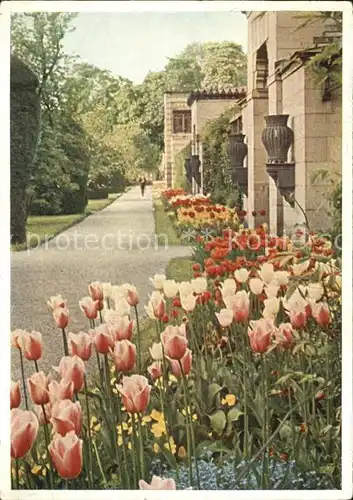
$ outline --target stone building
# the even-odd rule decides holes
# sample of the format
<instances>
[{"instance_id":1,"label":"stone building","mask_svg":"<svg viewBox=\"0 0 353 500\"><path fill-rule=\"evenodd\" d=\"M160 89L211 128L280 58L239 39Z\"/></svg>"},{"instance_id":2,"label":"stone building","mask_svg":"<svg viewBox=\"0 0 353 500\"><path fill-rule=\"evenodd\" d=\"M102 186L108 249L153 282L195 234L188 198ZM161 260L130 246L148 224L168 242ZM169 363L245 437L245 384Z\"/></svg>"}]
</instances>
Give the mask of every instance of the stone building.
<instances>
[{"instance_id":1,"label":"stone building","mask_svg":"<svg viewBox=\"0 0 353 500\"><path fill-rule=\"evenodd\" d=\"M337 90L330 92L316 81L313 72L305 64L312 54L322 50L322 45L341 35L334 26L317 21L302 28L303 19L298 18L299 12L282 12L247 12L248 24L248 69L247 96L240 104L242 108L241 114L233 118L245 136L248 149L247 161L248 173L248 190L247 207L250 225L264 222L264 217L253 217L250 212L265 209L271 231L278 233L292 229L297 224L303 224L305 211L311 229L324 230L330 228L330 220L326 213L327 203L327 184L313 180L313 174L322 168L332 173L341 171L342 133L341 124L342 116L341 93ZM288 115L288 124L293 132L293 141L287 157L281 168L267 168L268 157L262 141L262 135L266 125L265 119L266 115ZM267 128L266 133L273 142L273 134L287 133L283 124L281 129ZM277 187L273 179L277 175ZM282 117L277 120L287 121Z\"/></svg>"}]
</instances>

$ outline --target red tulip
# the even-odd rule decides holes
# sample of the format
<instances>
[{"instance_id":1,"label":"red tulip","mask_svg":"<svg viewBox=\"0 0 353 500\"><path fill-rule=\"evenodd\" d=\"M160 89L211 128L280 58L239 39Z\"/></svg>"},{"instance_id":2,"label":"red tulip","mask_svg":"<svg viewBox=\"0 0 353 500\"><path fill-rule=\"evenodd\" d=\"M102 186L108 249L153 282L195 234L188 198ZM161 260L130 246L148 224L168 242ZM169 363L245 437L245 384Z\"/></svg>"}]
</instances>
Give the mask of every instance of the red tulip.
<instances>
[{"instance_id":1,"label":"red tulip","mask_svg":"<svg viewBox=\"0 0 353 500\"><path fill-rule=\"evenodd\" d=\"M60 307L53 310L53 317L58 328L62 329L66 328L69 322L69 311L67 308Z\"/></svg>"},{"instance_id":2,"label":"red tulip","mask_svg":"<svg viewBox=\"0 0 353 500\"><path fill-rule=\"evenodd\" d=\"M63 379L63 383L73 382L74 388L74 392L78 392L82 389L84 382L84 378L85 368L84 363L80 357L75 355L71 357L67 356L62 357L58 369Z\"/></svg>"},{"instance_id":3,"label":"red tulip","mask_svg":"<svg viewBox=\"0 0 353 500\"><path fill-rule=\"evenodd\" d=\"M59 474L64 479L73 479L80 475L82 470L83 460L82 451L83 441L77 437L77 436L73 430L63 437L59 434L55 434L49 448L50 453L53 463Z\"/></svg>"},{"instance_id":4,"label":"red tulip","mask_svg":"<svg viewBox=\"0 0 353 500\"><path fill-rule=\"evenodd\" d=\"M141 413L145 411L148 405L149 401L151 388L146 377L139 375L133 375L129 377L123 377L122 384L117 386L117 388L121 395L123 404L127 412L132 413Z\"/></svg>"},{"instance_id":5,"label":"red tulip","mask_svg":"<svg viewBox=\"0 0 353 500\"><path fill-rule=\"evenodd\" d=\"M94 300L93 301L91 297L84 297L79 303L79 305L81 309L84 313L88 319L96 319L98 314L98 312L100 305L99 300Z\"/></svg>"},{"instance_id":6,"label":"red tulip","mask_svg":"<svg viewBox=\"0 0 353 500\"><path fill-rule=\"evenodd\" d=\"M148 371L151 376L152 379L155 380L161 377L163 372L162 371L162 363L159 361L155 361L157 362L154 362L148 367Z\"/></svg>"},{"instance_id":7,"label":"red tulip","mask_svg":"<svg viewBox=\"0 0 353 500\"><path fill-rule=\"evenodd\" d=\"M93 336L93 340L97 352L103 354L107 354L113 346L114 340L106 324L102 324L95 328Z\"/></svg>"},{"instance_id":8,"label":"red tulip","mask_svg":"<svg viewBox=\"0 0 353 500\"><path fill-rule=\"evenodd\" d=\"M143 479L139 481L139 486L140 490L176 490L176 485L174 480L170 478L166 479L163 479L157 476L153 476L152 479L151 484L146 483Z\"/></svg>"},{"instance_id":9,"label":"red tulip","mask_svg":"<svg viewBox=\"0 0 353 500\"><path fill-rule=\"evenodd\" d=\"M91 297L93 301L102 301L104 297L103 290L103 284L98 282L94 282L89 285L89 292Z\"/></svg>"},{"instance_id":10,"label":"red tulip","mask_svg":"<svg viewBox=\"0 0 353 500\"><path fill-rule=\"evenodd\" d=\"M19 346L22 350L24 355L27 359L32 361L36 361L40 359L42 355L43 346L43 342L41 333L34 331L30 332L22 332L22 334L17 337L17 341Z\"/></svg>"},{"instance_id":11,"label":"red tulip","mask_svg":"<svg viewBox=\"0 0 353 500\"><path fill-rule=\"evenodd\" d=\"M281 323L275 333L276 337L277 343L284 348L290 348L293 342L293 328L291 323Z\"/></svg>"},{"instance_id":12,"label":"red tulip","mask_svg":"<svg viewBox=\"0 0 353 500\"><path fill-rule=\"evenodd\" d=\"M61 380L60 383L56 381L51 381L48 386L49 392L50 403L53 404L60 400L68 399L72 401L74 393L74 384L70 379L69 381Z\"/></svg>"},{"instance_id":13,"label":"red tulip","mask_svg":"<svg viewBox=\"0 0 353 500\"><path fill-rule=\"evenodd\" d=\"M124 340L115 342L113 352L111 349L111 352L116 369L116 370L121 372L126 373L132 370L135 364L136 360L136 349L135 345L128 340Z\"/></svg>"},{"instance_id":14,"label":"red tulip","mask_svg":"<svg viewBox=\"0 0 353 500\"><path fill-rule=\"evenodd\" d=\"M323 302L319 302L317 303L313 303L311 307L312 311L312 315L315 320L320 327L324 327L330 324L331 320L330 311L327 303Z\"/></svg>"},{"instance_id":15,"label":"red tulip","mask_svg":"<svg viewBox=\"0 0 353 500\"><path fill-rule=\"evenodd\" d=\"M27 379L29 392L33 403L37 405L44 405L49 402L49 392L48 388L50 376L46 377L43 371L38 373L34 373L31 377Z\"/></svg>"},{"instance_id":16,"label":"red tulip","mask_svg":"<svg viewBox=\"0 0 353 500\"><path fill-rule=\"evenodd\" d=\"M307 315L305 309L297 308L293 308L288 312L290 319L292 325L294 329L299 329L305 326L307 321Z\"/></svg>"},{"instance_id":17,"label":"red tulip","mask_svg":"<svg viewBox=\"0 0 353 500\"><path fill-rule=\"evenodd\" d=\"M164 331L161 335L161 339L164 349L165 356L175 360L181 359L184 355L188 346L188 342L186 338L186 334L185 325L177 326L173 326L169 325Z\"/></svg>"},{"instance_id":18,"label":"red tulip","mask_svg":"<svg viewBox=\"0 0 353 500\"><path fill-rule=\"evenodd\" d=\"M55 403L52 408L51 415L51 422L53 426L54 432L55 432L63 436L67 434L68 432L73 431L78 435L81 431L82 425L82 412L80 403L78 401L74 403L68 399L64 400L61 400Z\"/></svg>"},{"instance_id":19,"label":"red tulip","mask_svg":"<svg viewBox=\"0 0 353 500\"><path fill-rule=\"evenodd\" d=\"M173 375L177 377L181 377L183 372L184 376L189 374L191 370L192 358L192 353L190 349L187 349L183 357L180 359L181 367L180 366L179 361L171 359L168 358Z\"/></svg>"},{"instance_id":20,"label":"red tulip","mask_svg":"<svg viewBox=\"0 0 353 500\"><path fill-rule=\"evenodd\" d=\"M20 386L20 382L15 382L11 381L10 396L10 408L11 410L18 407L19 406L21 401Z\"/></svg>"},{"instance_id":21,"label":"red tulip","mask_svg":"<svg viewBox=\"0 0 353 500\"><path fill-rule=\"evenodd\" d=\"M263 353L267 351L270 345L271 340L271 336L276 330L273 319L268 319L263 318L254 321L250 321L250 326L248 329L248 334L250 342L251 349L255 352L259 353Z\"/></svg>"},{"instance_id":22,"label":"red tulip","mask_svg":"<svg viewBox=\"0 0 353 500\"><path fill-rule=\"evenodd\" d=\"M11 410L11 458L16 459L24 457L30 450L37 436L39 425L36 415L31 411L25 411L18 408Z\"/></svg>"},{"instance_id":23,"label":"red tulip","mask_svg":"<svg viewBox=\"0 0 353 500\"><path fill-rule=\"evenodd\" d=\"M84 332L79 332L78 334L68 333L68 339L71 350L72 355L76 355L82 359L83 361L87 361L91 357L92 347L92 340L91 336Z\"/></svg>"}]
</instances>

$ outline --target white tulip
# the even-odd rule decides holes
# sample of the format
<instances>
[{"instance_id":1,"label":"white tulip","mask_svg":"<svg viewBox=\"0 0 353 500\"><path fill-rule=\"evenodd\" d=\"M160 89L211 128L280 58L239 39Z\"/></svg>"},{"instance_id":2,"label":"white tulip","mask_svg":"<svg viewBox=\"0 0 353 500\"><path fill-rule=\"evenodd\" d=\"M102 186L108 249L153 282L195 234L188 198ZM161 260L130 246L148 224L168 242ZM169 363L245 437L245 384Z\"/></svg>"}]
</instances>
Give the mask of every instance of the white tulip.
<instances>
[{"instance_id":1,"label":"white tulip","mask_svg":"<svg viewBox=\"0 0 353 500\"><path fill-rule=\"evenodd\" d=\"M179 284L174 281L176 280L165 280L163 284L163 290L167 298L172 298L176 296L178 292L179 288Z\"/></svg>"},{"instance_id":2,"label":"white tulip","mask_svg":"<svg viewBox=\"0 0 353 500\"><path fill-rule=\"evenodd\" d=\"M313 283L309 283L307 286L307 290L309 298L318 301L321 299L324 293L324 289L321 283L317 282Z\"/></svg>"},{"instance_id":3,"label":"white tulip","mask_svg":"<svg viewBox=\"0 0 353 500\"><path fill-rule=\"evenodd\" d=\"M240 268L242 269L239 269L234 272L234 276L237 280L238 282L242 283L246 283L248 279L249 275L249 271L245 268Z\"/></svg>"},{"instance_id":4,"label":"white tulip","mask_svg":"<svg viewBox=\"0 0 353 500\"><path fill-rule=\"evenodd\" d=\"M215 314L219 322L222 327L226 327L232 324L233 320L233 311L229 309L223 309L218 313L216 312Z\"/></svg>"},{"instance_id":5,"label":"white tulip","mask_svg":"<svg viewBox=\"0 0 353 500\"><path fill-rule=\"evenodd\" d=\"M310 261L308 260L305 261L297 264L293 264L292 268L294 276L301 276L307 269L309 265Z\"/></svg>"},{"instance_id":6,"label":"white tulip","mask_svg":"<svg viewBox=\"0 0 353 500\"><path fill-rule=\"evenodd\" d=\"M265 288L265 292L268 299L275 297L277 297L278 292L280 288L276 281L271 281Z\"/></svg>"},{"instance_id":7,"label":"white tulip","mask_svg":"<svg viewBox=\"0 0 353 500\"><path fill-rule=\"evenodd\" d=\"M160 342L158 343L153 343L152 348L149 349L151 356L154 361L159 361L163 360L163 352L162 343Z\"/></svg>"},{"instance_id":8,"label":"white tulip","mask_svg":"<svg viewBox=\"0 0 353 500\"><path fill-rule=\"evenodd\" d=\"M290 275L287 271L276 271L275 274L275 281L281 286L285 286L287 285L289 281Z\"/></svg>"},{"instance_id":9,"label":"white tulip","mask_svg":"<svg viewBox=\"0 0 353 500\"><path fill-rule=\"evenodd\" d=\"M189 295L181 295L180 298L181 304L183 309L187 312L191 312L194 310L196 303L196 301L197 297L192 294L187 294Z\"/></svg>"},{"instance_id":10,"label":"white tulip","mask_svg":"<svg viewBox=\"0 0 353 500\"><path fill-rule=\"evenodd\" d=\"M150 278L151 283L152 283L156 290L162 290L163 288L163 284L166 279L166 276L162 274L154 274L156 275L152 278Z\"/></svg>"},{"instance_id":11,"label":"white tulip","mask_svg":"<svg viewBox=\"0 0 353 500\"><path fill-rule=\"evenodd\" d=\"M197 294L200 294L206 291L207 289L207 279L204 277L198 277L198 278L191 280L191 284L194 290Z\"/></svg>"},{"instance_id":12,"label":"white tulip","mask_svg":"<svg viewBox=\"0 0 353 500\"><path fill-rule=\"evenodd\" d=\"M260 295L262 292L264 287L264 283L261 279L257 278L251 278L249 282L249 286L252 293L256 295Z\"/></svg>"},{"instance_id":13,"label":"white tulip","mask_svg":"<svg viewBox=\"0 0 353 500\"><path fill-rule=\"evenodd\" d=\"M179 291L180 295L185 295L183 296L191 295L194 291L193 285L190 283L192 282L184 281L180 283L179 284Z\"/></svg>"},{"instance_id":14,"label":"white tulip","mask_svg":"<svg viewBox=\"0 0 353 500\"><path fill-rule=\"evenodd\" d=\"M261 268L258 272L258 274L262 280L266 283L269 283L274 279L275 275L273 265L270 263L264 263L261 267Z\"/></svg>"}]
</instances>

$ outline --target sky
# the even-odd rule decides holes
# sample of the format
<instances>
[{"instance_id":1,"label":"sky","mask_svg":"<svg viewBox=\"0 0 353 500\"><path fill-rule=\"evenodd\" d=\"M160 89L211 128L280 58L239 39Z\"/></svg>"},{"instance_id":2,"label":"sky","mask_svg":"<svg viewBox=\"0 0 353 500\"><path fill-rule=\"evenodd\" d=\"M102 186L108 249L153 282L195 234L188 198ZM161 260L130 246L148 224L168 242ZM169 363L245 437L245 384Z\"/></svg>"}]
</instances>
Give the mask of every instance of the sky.
<instances>
[{"instance_id":1,"label":"sky","mask_svg":"<svg viewBox=\"0 0 353 500\"><path fill-rule=\"evenodd\" d=\"M108 69L115 75L125 77L136 83L141 83L148 72L162 70L168 61L167 57L173 57L184 49L189 43L211 41L233 41L241 45L246 53L247 45L247 17L239 12L192 12L172 13L152 12L150 13L79 13L73 24L77 30L66 35L64 42L65 51L70 54L77 54L85 61L102 69Z\"/></svg>"}]
</instances>

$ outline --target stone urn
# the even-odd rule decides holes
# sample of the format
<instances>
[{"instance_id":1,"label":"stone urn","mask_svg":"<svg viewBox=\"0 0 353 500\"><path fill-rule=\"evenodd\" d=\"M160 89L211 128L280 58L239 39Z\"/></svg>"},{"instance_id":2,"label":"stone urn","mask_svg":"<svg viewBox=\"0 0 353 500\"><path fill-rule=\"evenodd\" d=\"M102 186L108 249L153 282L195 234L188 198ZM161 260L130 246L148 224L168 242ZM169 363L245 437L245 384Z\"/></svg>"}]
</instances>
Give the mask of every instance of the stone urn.
<instances>
[{"instance_id":1,"label":"stone urn","mask_svg":"<svg viewBox=\"0 0 353 500\"><path fill-rule=\"evenodd\" d=\"M262 133L262 141L268 156L268 164L283 164L287 163L287 159L288 151L293 142L293 133L292 128L288 127L287 122L289 115L280 114L278 115L271 115L265 116L266 126Z\"/></svg>"},{"instance_id":2,"label":"stone urn","mask_svg":"<svg viewBox=\"0 0 353 500\"><path fill-rule=\"evenodd\" d=\"M185 171L187 179L190 185L192 182L192 171L191 158L189 157L185 159L184 164Z\"/></svg>"},{"instance_id":3,"label":"stone urn","mask_svg":"<svg viewBox=\"0 0 353 500\"><path fill-rule=\"evenodd\" d=\"M243 163L248 151L248 147L244 142L245 134L230 134L229 137L229 142L228 151L231 164L232 168L243 168Z\"/></svg>"}]
</instances>

